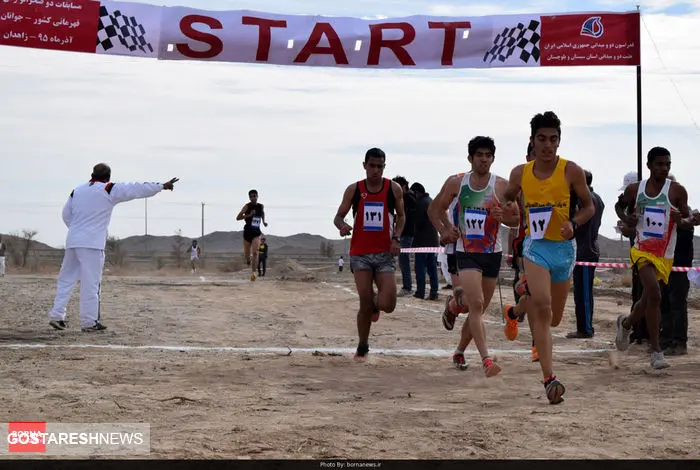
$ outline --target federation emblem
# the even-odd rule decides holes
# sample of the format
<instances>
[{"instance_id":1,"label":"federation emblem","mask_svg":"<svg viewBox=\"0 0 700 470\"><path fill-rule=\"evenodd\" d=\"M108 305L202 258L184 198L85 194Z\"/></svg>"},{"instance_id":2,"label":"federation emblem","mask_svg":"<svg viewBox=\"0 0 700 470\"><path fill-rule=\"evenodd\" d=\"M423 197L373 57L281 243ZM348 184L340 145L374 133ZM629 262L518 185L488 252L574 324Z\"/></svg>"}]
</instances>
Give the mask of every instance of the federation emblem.
<instances>
[{"instance_id":1,"label":"federation emblem","mask_svg":"<svg viewBox=\"0 0 700 470\"><path fill-rule=\"evenodd\" d=\"M597 16L588 18L583 24L581 30L580 35L589 37L597 39L603 36L604 32L604 27L602 22L601 17Z\"/></svg>"}]
</instances>

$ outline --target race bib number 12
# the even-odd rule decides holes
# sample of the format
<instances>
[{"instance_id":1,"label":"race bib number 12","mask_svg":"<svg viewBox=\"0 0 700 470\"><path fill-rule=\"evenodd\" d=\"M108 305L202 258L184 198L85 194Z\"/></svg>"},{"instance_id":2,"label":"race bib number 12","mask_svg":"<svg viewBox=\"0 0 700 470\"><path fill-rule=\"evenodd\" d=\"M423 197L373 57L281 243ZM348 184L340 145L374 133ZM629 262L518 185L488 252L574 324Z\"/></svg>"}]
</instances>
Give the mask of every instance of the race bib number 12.
<instances>
[{"instance_id":1,"label":"race bib number 12","mask_svg":"<svg viewBox=\"0 0 700 470\"><path fill-rule=\"evenodd\" d=\"M534 240L543 239L551 219L552 213L552 206L546 206L544 207L539 207L529 208L528 211L530 238Z\"/></svg>"},{"instance_id":2,"label":"race bib number 12","mask_svg":"<svg viewBox=\"0 0 700 470\"><path fill-rule=\"evenodd\" d=\"M364 231L382 231L384 227L384 222L383 218L384 212L384 203L380 202L364 202L363 227Z\"/></svg>"},{"instance_id":3,"label":"race bib number 12","mask_svg":"<svg viewBox=\"0 0 700 470\"><path fill-rule=\"evenodd\" d=\"M664 235L666 222L665 211L663 208L650 207L646 207L644 211L643 224L643 234L645 237L662 239Z\"/></svg>"},{"instance_id":4,"label":"race bib number 12","mask_svg":"<svg viewBox=\"0 0 700 470\"><path fill-rule=\"evenodd\" d=\"M468 240L483 239L485 232L485 226L487 211L480 209L465 209L464 214L464 234Z\"/></svg>"}]
</instances>

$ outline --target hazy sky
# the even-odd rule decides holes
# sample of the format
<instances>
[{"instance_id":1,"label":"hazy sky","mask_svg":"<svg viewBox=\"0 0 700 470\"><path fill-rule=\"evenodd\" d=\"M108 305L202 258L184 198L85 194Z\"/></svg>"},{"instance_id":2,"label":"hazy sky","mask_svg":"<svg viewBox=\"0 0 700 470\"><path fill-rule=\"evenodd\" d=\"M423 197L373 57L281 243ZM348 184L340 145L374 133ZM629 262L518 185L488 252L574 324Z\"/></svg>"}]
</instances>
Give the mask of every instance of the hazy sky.
<instances>
[{"instance_id":1,"label":"hazy sky","mask_svg":"<svg viewBox=\"0 0 700 470\"><path fill-rule=\"evenodd\" d=\"M200 236L201 202L205 202L205 232L240 230L243 223L234 221L251 188L257 188L267 209L268 233L282 236L303 232L338 238L332 220L345 187L364 176L361 164L365 150L376 145L387 151L387 178L400 174L423 184L434 196L448 174L466 169L466 144L475 134L494 136L498 150L493 171L507 178L511 168L523 160L532 114L552 109L563 121L562 157L572 159L594 173L593 186L606 203L602 234L614 237L614 204L624 173L636 169L635 67L581 67L573 68L409 71L350 70L154 60L0 47L1 159L0 182L0 233L37 229L39 241L62 247L66 232L59 212L72 188L88 179L93 164L104 160L112 166L114 181L165 181L175 175L182 179L173 193L165 192L148 201L148 234L170 235L180 228L186 236ZM644 152L656 144L670 148L673 160L672 171L688 189L691 206L700 207L700 187L690 179L696 177L700 130L692 120L700 121L700 2L693 1L642 0L642 35ZM204 9L252 9L274 13L340 15L364 17L413 15L477 15L524 12L537 13L635 9L635 2L554 0L487 2L404 0L333 2L317 0L185 0L152 2L157 4L194 6ZM144 202L139 200L116 207L110 233L119 237L144 234Z\"/></svg>"}]
</instances>

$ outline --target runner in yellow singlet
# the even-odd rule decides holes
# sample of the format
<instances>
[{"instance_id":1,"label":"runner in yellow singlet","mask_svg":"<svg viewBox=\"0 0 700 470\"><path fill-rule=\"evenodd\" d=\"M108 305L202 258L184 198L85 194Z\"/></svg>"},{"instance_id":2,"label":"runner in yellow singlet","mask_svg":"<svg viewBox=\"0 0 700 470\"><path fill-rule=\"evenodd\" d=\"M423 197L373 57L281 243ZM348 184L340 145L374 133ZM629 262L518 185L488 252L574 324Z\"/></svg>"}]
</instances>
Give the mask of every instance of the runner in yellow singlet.
<instances>
[{"instance_id":1,"label":"runner in yellow singlet","mask_svg":"<svg viewBox=\"0 0 700 470\"><path fill-rule=\"evenodd\" d=\"M528 310L534 323L531 327L539 357L544 380L545 391L551 404L562 403L565 387L553 373L551 326L557 326L561 320L570 288L571 277L575 263L575 247L574 234L576 227L588 221L594 214L595 210L583 170L573 162L561 158L557 153L561 137L561 122L554 112L549 111L534 116L530 123L531 129L531 141L534 147L535 159L528 163L519 165L512 170L508 187L505 193L504 201L516 201L521 191L526 222L526 237L523 244L524 265L530 294ZM572 190L581 202L581 207L574 215L571 202Z\"/></svg>"}]
</instances>

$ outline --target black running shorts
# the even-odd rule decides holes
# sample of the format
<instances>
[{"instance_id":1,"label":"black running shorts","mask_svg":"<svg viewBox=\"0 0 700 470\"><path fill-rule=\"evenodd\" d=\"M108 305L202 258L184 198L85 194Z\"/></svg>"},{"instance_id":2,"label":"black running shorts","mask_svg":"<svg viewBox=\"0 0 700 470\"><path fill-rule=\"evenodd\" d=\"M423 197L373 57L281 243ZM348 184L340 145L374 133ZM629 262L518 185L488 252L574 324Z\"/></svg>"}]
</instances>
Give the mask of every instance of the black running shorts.
<instances>
[{"instance_id":1,"label":"black running shorts","mask_svg":"<svg viewBox=\"0 0 700 470\"><path fill-rule=\"evenodd\" d=\"M457 262L457 266L460 271L465 270L476 270L481 272L483 277L488 278L498 278L502 260L502 253L471 253L457 252L456 256Z\"/></svg>"}]
</instances>

